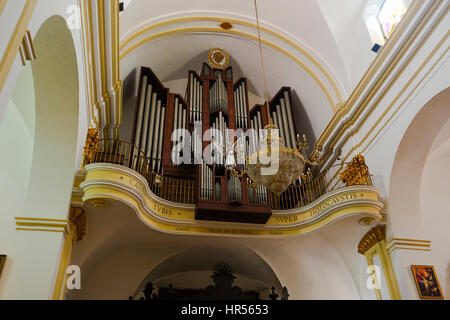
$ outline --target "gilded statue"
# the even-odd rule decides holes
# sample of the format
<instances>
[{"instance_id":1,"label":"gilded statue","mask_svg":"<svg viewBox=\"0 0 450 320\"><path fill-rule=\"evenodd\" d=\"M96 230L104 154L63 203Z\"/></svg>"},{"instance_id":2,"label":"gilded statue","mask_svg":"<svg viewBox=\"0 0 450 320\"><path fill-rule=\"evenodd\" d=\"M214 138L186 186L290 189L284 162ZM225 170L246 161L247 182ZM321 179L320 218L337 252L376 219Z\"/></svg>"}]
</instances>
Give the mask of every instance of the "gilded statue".
<instances>
[{"instance_id":1,"label":"gilded statue","mask_svg":"<svg viewBox=\"0 0 450 320\"><path fill-rule=\"evenodd\" d=\"M358 185L366 185L370 182L369 172L367 167L365 163L365 160L363 156L359 154L353 158L352 162L347 165L345 170L340 174L340 178L343 183L347 186Z\"/></svg>"},{"instance_id":2,"label":"gilded statue","mask_svg":"<svg viewBox=\"0 0 450 320\"><path fill-rule=\"evenodd\" d=\"M83 165L91 163L94 157L95 152L99 150L100 136L99 131L95 128L89 128L84 149L84 158Z\"/></svg>"}]
</instances>

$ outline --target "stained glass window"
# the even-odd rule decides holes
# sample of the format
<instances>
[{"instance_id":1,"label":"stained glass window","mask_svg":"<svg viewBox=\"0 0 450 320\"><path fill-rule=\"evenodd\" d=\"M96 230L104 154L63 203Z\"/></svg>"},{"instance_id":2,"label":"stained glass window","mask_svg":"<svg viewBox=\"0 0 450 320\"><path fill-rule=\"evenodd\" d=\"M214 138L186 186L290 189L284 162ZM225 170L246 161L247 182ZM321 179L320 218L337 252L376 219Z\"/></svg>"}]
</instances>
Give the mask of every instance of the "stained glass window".
<instances>
[{"instance_id":1,"label":"stained glass window","mask_svg":"<svg viewBox=\"0 0 450 320\"><path fill-rule=\"evenodd\" d=\"M403 0L385 0L381 8L378 16L378 20L381 26L382 31L385 38L388 38L399 23L403 17L407 10L407 9Z\"/></svg>"}]
</instances>

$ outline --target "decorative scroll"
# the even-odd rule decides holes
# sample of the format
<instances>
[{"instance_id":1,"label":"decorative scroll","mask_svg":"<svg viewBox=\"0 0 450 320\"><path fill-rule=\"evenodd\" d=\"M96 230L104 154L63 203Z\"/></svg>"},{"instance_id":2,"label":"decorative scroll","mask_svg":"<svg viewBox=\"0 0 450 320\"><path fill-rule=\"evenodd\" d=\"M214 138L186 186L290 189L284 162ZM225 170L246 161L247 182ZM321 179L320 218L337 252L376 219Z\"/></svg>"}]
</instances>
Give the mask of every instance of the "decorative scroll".
<instances>
[{"instance_id":1,"label":"decorative scroll","mask_svg":"<svg viewBox=\"0 0 450 320\"><path fill-rule=\"evenodd\" d=\"M360 185L364 185L370 180L369 173L367 166L366 166L364 157L362 155L358 155L353 158L351 163L347 164L345 171L340 174L340 178L343 183L347 186Z\"/></svg>"}]
</instances>

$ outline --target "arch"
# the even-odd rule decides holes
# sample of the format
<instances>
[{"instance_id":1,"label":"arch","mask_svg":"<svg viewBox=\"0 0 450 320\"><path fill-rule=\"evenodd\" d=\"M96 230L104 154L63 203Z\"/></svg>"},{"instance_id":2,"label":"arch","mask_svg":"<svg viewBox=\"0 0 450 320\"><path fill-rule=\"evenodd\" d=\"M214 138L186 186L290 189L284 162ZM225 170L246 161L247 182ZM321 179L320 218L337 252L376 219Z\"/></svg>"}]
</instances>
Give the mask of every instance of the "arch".
<instances>
[{"instance_id":1,"label":"arch","mask_svg":"<svg viewBox=\"0 0 450 320\"><path fill-rule=\"evenodd\" d=\"M34 40L37 58L32 64L32 69L35 91L35 109L36 114L33 159L30 179L25 206L25 214L29 216L51 218L65 218L67 214L75 167L77 144L79 104L78 72L77 61L74 43L71 33L63 17L59 16L52 16L42 24Z\"/></svg>"},{"instance_id":2,"label":"arch","mask_svg":"<svg viewBox=\"0 0 450 320\"><path fill-rule=\"evenodd\" d=\"M421 183L424 176L424 170L426 162L433 150L436 139L440 136L450 119L450 88L447 88L429 101L414 118L403 137L397 151L392 170L390 182L390 193L389 198L391 217L390 215L392 231L403 236L407 236L416 237L422 233L421 213Z\"/></svg>"},{"instance_id":3,"label":"arch","mask_svg":"<svg viewBox=\"0 0 450 320\"><path fill-rule=\"evenodd\" d=\"M63 237L63 233L51 232L28 232L14 229L14 217L23 217L36 219L38 225L47 219L63 219L67 218L76 160L79 106L78 72L74 41L63 16L51 16L41 25L33 41L37 58L22 69L8 107L16 121L8 124L11 129L4 135L0 135L0 144L6 142L14 147L14 153L7 155L9 162L5 170L7 176L17 172L22 173L14 186L20 185L20 189L13 190L13 184L6 185L16 196L5 199L0 210L0 240L2 251L7 252L9 262L5 270L5 282L0 285L1 298L12 299L19 297L32 299L48 297L51 293L58 254ZM24 272L26 266L33 266L34 272ZM1 200L9 194L1 192Z\"/></svg>"},{"instance_id":4,"label":"arch","mask_svg":"<svg viewBox=\"0 0 450 320\"><path fill-rule=\"evenodd\" d=\"M256 289L262 291L268 291L273 285L280 293L282 288L282 284L277 276L268 263L253 250L241 243L237 242L219 246L216 244L198 246L181 251L167 258L149 272L136 289L135 297L139 295L143 290L148 282L165 283L170 276L188 272L192 274L196 273L206 278L206 282L203 288L212 284L208 279L214 265L218 262L224 261L230 264L235 272L236 280L238 287L242 278L252 280L253 284L259 282L261 288L242 288L247 290ZM194 285L199 282L197 278L190 282ZM175 287L178 284L174 283Z\"/></svg>"}]
</instances>

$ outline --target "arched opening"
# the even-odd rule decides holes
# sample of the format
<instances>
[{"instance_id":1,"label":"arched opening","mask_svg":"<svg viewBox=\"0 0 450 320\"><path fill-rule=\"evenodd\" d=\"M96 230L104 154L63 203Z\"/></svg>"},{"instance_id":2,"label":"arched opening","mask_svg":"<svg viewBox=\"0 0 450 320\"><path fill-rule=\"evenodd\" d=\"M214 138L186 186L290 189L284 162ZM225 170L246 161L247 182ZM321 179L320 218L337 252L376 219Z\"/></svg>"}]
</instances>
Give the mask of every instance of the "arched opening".
<instances>
[{"instance_id":1,"label":"arched opening","mask_svg":"<svg viewBox=\"0 0 450 320\"><path fill-rule=\"evenodd\" d=\"M76 55L71 33L64 19L59 16L53 16L42 25L35 38L34 43L38 57L32 64L33 78L36 95L35 104L36 115L33 159L30 180L25 207L25 212L32 216L50 218L61 218L66 216L73 182L77 144L79 102L78 93L78 75Z\"/></svg>"},{"instance_id":2,"label":"arched opening","mask_svg":"<svg viewBox=\"0 0 450 320\"><path fill-rule=\"evenodd\" d=\"M1 251L7 253L8 257L0 284L0 299L40 299L50 297L53 288L52 284L63 234L54 232L29 232L25 230L16 230L15 217L33 218L43 222L47 219L65 219L67 216L75 169L76 157L79 107L78 68L73 38L64 18L60 16L52 16L42 24L33 41L37 58L23 68L7 107L5 116L0 123L0 147L2 151L0 163L3 169L0 174L0 199L2 204L0 210L0 235ZM32 265L33 272L26 271Z\"/></svg>"},{"instance_id":3,"label":"arched opening","mask_svg":"<svg viewBox=\"0 0 450 320\"><path fill-rule=\"evenodd\" d=\"M270 266L258 255L251 249L244 245L235 243L224 246L210 245L199 246L182 251L166 259L150 271L137 288L133 298L138 299L144 296L143 291L148 283L151 282L156 290L154 292L172 287L180 290L179 294L183 294L182 289L189 294L188 290L202 290L214 284L211 278L214 266L218 263L225 262L233 269L235 278L232 285L238 287L247 293L252 291L256 293L259 299L269 299L269 295L271 291L271 287L275 287L278 292L282 292L282 286L278 278ZM203 293L193 293L199 296L200 298Z\"/></svg>"},{"instance_id":4,"label":"arched opening","mask_svg":"<svg viewBox=\"0 0 450 320\"><path fill-rule=\"evenodd\" d=\"M392 234L406 238L432 240L432 251L424 257L431 264L435 265L440 280L444 295L449 286L448 270L450 262L448 252L448 227L450 223L450 217L448 213L450 188L450 169L448 165L450 161L450 87L437 95L424 106L411 123L402 140L398 149L392 170L389 201L390 207L390 215Z\"/></svg>"}]
</instances>

